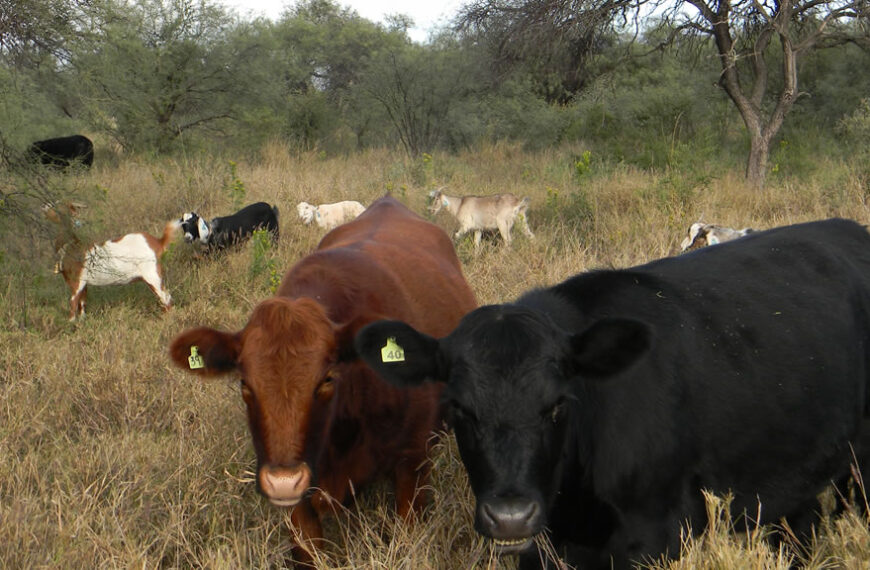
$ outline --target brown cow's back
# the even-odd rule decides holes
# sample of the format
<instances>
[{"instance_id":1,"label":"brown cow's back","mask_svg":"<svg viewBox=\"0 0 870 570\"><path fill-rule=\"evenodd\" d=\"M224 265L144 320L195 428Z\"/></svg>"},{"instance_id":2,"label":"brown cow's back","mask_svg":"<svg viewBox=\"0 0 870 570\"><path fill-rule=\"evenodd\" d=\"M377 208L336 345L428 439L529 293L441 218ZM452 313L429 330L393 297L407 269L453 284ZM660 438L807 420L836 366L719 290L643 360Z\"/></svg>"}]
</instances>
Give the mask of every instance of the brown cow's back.
<instances>
[{"instance_id":1,"label":"brown cow's back","mask_svg":"<svg viewBox=\"0 0 870 570\"><path fill-rule=\"evenodd\" d=\"M429 334L447 334L464 314L477 305L474 296L464 279L451 240L439 227L428 222L391 198L382 198L374 203L355 220L337 228L325 236L314 253L302 260L288 272L276 294L291 297L329 295L324 289L334 295L327 305L330 319L336 322L346 322L360 311L383 314L385 318L403 319Z\"/></svg>"}]
</instances>

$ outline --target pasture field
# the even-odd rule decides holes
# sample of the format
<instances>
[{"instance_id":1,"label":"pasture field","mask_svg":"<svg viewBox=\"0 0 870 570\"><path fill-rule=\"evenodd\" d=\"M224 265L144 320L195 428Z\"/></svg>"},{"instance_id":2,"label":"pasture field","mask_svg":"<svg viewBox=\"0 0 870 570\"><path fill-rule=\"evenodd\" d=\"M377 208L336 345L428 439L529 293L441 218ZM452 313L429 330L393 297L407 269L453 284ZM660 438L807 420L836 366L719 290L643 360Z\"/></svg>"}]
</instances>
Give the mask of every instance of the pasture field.
<instances>
[{"instance_id":1,"label":"pasture field","mask_svg":"<svg viewBox=\"0 0 870 570\"><path fill-rule=\"evenodd\" d=\"M171 366L166 350L173 336L189 326L206 325L237 330L287 268L315 247L324 232L300 224L294 206L301 200L317 203L356 198L366 204L390 190L416 212L424 213L428 190L444 185L454 194L513 193L533 199L528 221L537 238L531 242L517 230L511 250L491 239L475 254L469 236L457 246L466 276L482 304L509 300L531 287L553 284L580 271L605 267L625 267L676 253L687 227L696 220L757 229L834 216L870 223L870 178L858 166L829 160L797 179L774 175L763 192L745 187L741 173L728 170L645 172L621 165L581 162L581 147L531 153L510 145L495 145L457 156L433 155L415 161L385 150L331 159L315 152L293 156L277 145L237 164L213 157L148 161L132 159L98 160L93 170L57 182L75 190L74 199L89 204L82 214L81 234L99 241L134 230L160 234L165 222L191 209L208 218L233 212L241 205L261 200L279 205L281 238L273 249L255 241L215 258L197 259L193 248L177 240L165 256L166 282L176 306L166 314L145 284L90 289L85 319L68 324L68 291L60 276L54 275L49 228L28 228L0 248L0 568L279 568L287 565L289 517L257 495L251 476L255 461L236 380L198 380ZM334 518L327 528L331 546L318 555L319 568L437 569L513 568L514 560L497 560L471 529L472 500L453 442L448 436L437 446L431 505L423 520L410 527L394 520L388 489L374 489L358 496L359 507ZM810 552L771 548L760 540L769 529L733 534L721 520L722 500L710 499L711 531L686 545L683 559L673 562L649 561L652 568L790 568L867 568L870 564L870 526L858 510L824 522ZM457 225L445 211L434 220L451 234Z\"/></svg>"}]
</instances>

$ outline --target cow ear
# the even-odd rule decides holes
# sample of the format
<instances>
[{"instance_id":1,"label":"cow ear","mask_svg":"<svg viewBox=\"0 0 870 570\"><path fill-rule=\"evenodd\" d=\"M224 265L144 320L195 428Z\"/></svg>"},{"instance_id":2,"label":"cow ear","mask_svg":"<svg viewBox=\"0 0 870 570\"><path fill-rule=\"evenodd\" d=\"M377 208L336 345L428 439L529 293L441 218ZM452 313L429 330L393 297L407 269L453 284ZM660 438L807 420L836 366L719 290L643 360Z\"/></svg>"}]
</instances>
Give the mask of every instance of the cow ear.
<instances>
[{"instance_id":1,"label":"cow ear","mask_svg":"<svg viewBox=\"0 0 870 570\"><path fill-rule=\"evenodd\" d=\"M572 372L591 377L604 378L615 375L629 368L647 352L651 345L651 330L647 325L636 320L609 318L600 320L584 331L570 337L570 352L568 365Z\"/></svg>"},{"instance_id":2,"label":"cow ear","mask_svg":"<svg viewBox=\"0 0 870 570\"><path fill-rule=\"evenodd\" d=\"M205 376L215 376L229 373L236 369L240 350L240 344L238 335L224 332L205 327L200 327L185 331L176 337L170 345L170 355L173 362L178 366L192 373Z\"/></svg>"},{"instance_id":3,"label":"cow ear","mask_svg":"<svg viewBox=\"0 0 870 570\"><path fill-rule=\"evenodd\" d=\"M366 326L360 330L355 339L356 352L379 376L394 385L401 387L417 386L428 380L435 381L442 379L439 369L439 343L437 339L419 332L406 323L399 321L377 321Z\"/></svg>"}]
</instances>

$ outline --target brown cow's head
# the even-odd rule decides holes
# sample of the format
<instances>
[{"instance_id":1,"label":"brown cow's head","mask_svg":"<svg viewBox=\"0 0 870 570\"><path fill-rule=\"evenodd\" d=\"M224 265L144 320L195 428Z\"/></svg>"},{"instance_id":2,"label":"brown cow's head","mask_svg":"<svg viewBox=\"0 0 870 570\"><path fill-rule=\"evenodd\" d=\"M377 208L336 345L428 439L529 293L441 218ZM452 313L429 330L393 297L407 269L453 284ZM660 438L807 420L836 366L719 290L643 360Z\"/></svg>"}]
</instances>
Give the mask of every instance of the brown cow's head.
<instances>
[{"instance_id":1,"label":"brown cow's head","mask_svg":"<svg viewBox=\"0 0 870 570\"><path fill-rule=\"evenodd\" d=\"M196 374L211 376L238 372L241 376L241 391L248 410L249 424L258 461L257 487L274 505L292 506L298 503L312 484L312 467L305 460L303 453L314 410L327 406L333 395L333 378L339 355L338 347L344 335L343 327L338 327L329 320L321 305L308 298L294 299L274 297L260 303L254 310L246 326L235 334L204 327L187 330L174 339L170 348L171 357L177 365Z\"/></svg>"}]
</instances>

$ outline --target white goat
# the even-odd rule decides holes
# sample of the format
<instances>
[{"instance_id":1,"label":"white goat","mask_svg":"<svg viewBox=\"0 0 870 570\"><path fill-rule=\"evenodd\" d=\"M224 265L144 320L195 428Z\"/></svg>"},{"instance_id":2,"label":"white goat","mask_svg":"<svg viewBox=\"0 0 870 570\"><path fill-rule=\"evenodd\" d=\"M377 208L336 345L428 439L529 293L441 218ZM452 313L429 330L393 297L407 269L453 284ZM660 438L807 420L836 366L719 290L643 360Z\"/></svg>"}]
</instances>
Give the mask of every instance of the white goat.
<instances>
[{"instance_id":1,"label":"white goat","mask_svg":"<svg viewBox=\"0 0 870 570\"><path fill-rule=\"evenodd\" d=\"M357 201L347 200L331 204L314 205L303 201L297 205L297 211L304 224L310 225L313 220L318 226L324 229L331 229L337 226L353 219L364 211L366 207Z\"/></svg>"},{"instance_id":2,"label":"white goat","mask_svg":"<svg viewBox=\"0 0 870 570\"><path fill-rule=\"evenodd\" d=\"M475 248L479 248L483 230L498 230L507 245L512 244L511 231L515 222L519 220L521 229L530 239L534 239L534 235L529 228L526 215L530 200L527 196L521 200L509 193L486 196L451 196L444 193L439 188L429 193L431 203L428 210L434 215L444 208L455 216L460 225L453 238L458 239L469 231L474 231L474 240Z\"/></svg>"},{"instance_id":3,"label":"white goat","mask_svg":"<svg viewBox=\"0 0 870 570\"><path fill-rule=\"evenodd\" d=\"M167 310L171 307L171 296L164 286L160 258L180 225L178 221L167 222L160 238L143 232L127 234L116 239L86 246L73 232L73 225L68 216L63 216L53 209L46 210L46 217L61 227L54 245L59 259L54 272L62 274L71 292L70 303L70 321L74 321L78 315L84 316L88 285L100 286L126 284L136 280L145 281Z\"/></svg>"},{"instance_id":4,"label":"white goat","mask_svg":"<svg viewBox=\"0 0 870 570\"><path fill-rule=\"evenodd\" d=\"M733 240L744 236L755 231L751 228L745 228L738 230L732 228L711 224L707 224L700 222L696 222L690 226L687 237L681 243L681 251L694 250L708 245L712 245Z\"/></svg>"}]
</instances>

